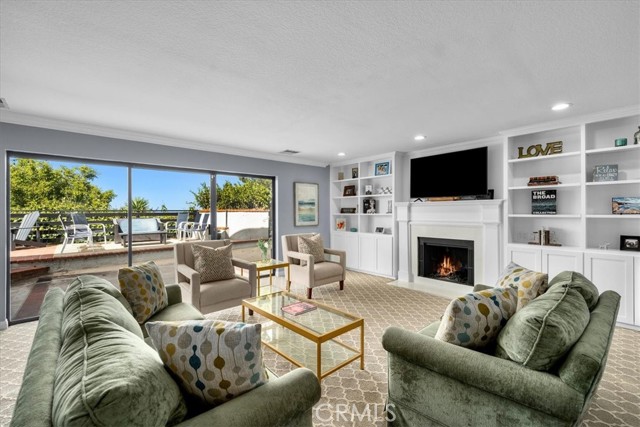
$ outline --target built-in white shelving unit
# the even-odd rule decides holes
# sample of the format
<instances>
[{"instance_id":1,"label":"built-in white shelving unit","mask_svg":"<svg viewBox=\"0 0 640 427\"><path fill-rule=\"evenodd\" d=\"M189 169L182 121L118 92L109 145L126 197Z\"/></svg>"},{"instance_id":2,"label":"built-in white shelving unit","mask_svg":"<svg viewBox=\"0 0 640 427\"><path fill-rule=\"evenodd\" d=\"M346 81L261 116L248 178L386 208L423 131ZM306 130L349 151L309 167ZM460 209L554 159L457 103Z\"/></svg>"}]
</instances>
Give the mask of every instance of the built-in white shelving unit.
<instances>
[{"instance_id":1,"label":"built-in white shelving unit","mask_svg":"<svg viewBox=\"0 0 640 427\"><path fill-rule=\"evenodd\" d=\"M397 246L394 241L397 235L394 208L398 195L397 187L398 175L395 170L399 154L394 152L373 157L364 158L333 164L330 171L331 193L331 207L332 225L331 244L333 248L345 250L347 254L347 268L390 277L394 277L397 263ZM365 201L368 201L368 206L375 205L374 212L364 212ZM355 194L347 196L344 190L352 186ZM346 227L338 229L336 225L340 221L346 221ZM371 194L366 194L367 188L370 188ZM356 213L346 213L353 209ZM384 232L375 232L380 229ZM340 173L343 179L339 179Z\"/></svg>"},{"instance_id":2,"label":"built-in white shelving unit","mask_svg":"<svg viewBox=\"0 0 640 427\"><path fill-rule=\"evenodd\" d=\"M612 213L612 197L640 197L640 145L634 145L633 135L640 124L640 112L635 108L616 114L610 114L560 126L541 126L536 129L505 131L504 171L507 206L505 210L505 242L507 262L513 261L530 268L547 272L551 278L562 270L580 271L602 290L611 289L623 295L618 322L640 325L640 252L620 249L621 236L640 236L640 215L621 215ZM531 211L531 191L552 189L557 191L557 215L534 215ZM529 146L539 144L544 148L546 143L563 141L563 153L518 159L519 147L526 151ZM593 170L597 165L617 165L619 178L615 181L593 182ZM553 239L563 246L549 246L531 245L535 230L550 229ZM526 186L530 176L558 175L561 185ZM629 146L615 147L614 140L627 137Z\"/></svg>"}]
</instances>

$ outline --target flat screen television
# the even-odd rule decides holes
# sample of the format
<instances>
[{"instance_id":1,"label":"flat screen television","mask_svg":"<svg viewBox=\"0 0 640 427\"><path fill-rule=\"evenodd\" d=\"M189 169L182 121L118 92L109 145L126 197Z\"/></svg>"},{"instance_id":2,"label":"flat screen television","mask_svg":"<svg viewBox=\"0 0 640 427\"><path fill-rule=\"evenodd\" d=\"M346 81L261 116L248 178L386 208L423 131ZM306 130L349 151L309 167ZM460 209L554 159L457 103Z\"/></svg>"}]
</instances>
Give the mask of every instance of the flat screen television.
<instances>
[{"instance_id":1,"label":"flat screen television","mask_svg":"<svg viewBox=\"0 0 640 427\"><path fill-rule=\"evenodd\" d=\"M487 176L487 147L479 148L411 159L410 174L410 198L473 196L486 195L488 191Z\"/></svg>"}]
</instances>

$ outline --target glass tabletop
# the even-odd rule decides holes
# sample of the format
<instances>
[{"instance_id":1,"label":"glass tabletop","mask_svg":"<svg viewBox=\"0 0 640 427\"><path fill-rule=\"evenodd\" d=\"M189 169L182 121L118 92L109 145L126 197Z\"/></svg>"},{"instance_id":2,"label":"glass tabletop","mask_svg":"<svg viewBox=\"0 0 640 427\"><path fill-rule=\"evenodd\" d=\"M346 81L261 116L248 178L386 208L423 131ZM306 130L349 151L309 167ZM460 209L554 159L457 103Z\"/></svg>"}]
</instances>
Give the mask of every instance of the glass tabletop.
<instances>
[{"instance_id":1,"label":"glass tabletop","mask_svg":"<svg viewBox=\"0 0 640 427\"><path fill-rule=\"evenodd\" d=\"M264 311L274 316L299 325L316 333L322 335L351 324L360 319L359 318L334 308L323 305L284 291L266 295L244 301L260 310ZM282 311L282 307L302 301L309 303L317 307L316 309L297 315L290 314Z\"/></svg>"},{"instance_id":2,"label":"glass tabletop","mask_svg":"<svg viewBox=\"0 0 640 427\"><path fill-rule=\"evenodd\" d=\"M275 259L268 259L270 260L262 261L263 260L253 262L257 267L258 269L271 267L278 266L285 266L288 264L287 262Z\"/></svg>"}]
</instances>

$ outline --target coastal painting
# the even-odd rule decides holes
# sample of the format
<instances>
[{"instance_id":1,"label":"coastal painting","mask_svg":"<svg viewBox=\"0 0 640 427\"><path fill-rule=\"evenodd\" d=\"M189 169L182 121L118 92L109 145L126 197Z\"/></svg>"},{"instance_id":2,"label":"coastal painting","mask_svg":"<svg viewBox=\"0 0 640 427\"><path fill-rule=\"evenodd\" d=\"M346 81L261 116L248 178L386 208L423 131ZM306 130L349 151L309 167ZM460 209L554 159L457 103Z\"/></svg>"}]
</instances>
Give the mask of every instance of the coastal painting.
<instances>
[{"instance_id":1,"label":"coastal painting","mask_svg":"<svg viewBox=\"0 0 640 427\"><path fill-rule=\"evenodd\" d=\"M308 183L304 183L294 182L294 188L295 226L317 226L319 222L318 215L318 194L319 188L318 184Z\"/></svg>"},{"instance_id":2,"label":"coastal painting","mask_svg":"<svg viewBox=\"0 0 640 427\"><path fill-rule=\"evenodd\" d=\"M640 214L640 197L614 197L612 200L612 214Z\"/></svg>"}]
</instances>

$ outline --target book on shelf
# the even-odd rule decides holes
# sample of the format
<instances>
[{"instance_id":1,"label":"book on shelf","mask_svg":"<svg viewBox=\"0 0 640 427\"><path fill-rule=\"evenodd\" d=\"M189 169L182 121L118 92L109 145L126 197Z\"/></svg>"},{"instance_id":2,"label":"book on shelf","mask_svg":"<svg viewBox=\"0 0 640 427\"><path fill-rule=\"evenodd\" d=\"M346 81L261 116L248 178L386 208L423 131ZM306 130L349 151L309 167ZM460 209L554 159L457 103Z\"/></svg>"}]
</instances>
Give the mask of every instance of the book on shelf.
<instances>
[{"instance_id":1,"label":"book on shelf","mask_svg":"<svg viewBox=\"0 0 640 427\"><path fill-rule=\"evenodd\" d=\"M558 176L539 176L535 177L530 177L528 182L527 185L530 186L553 185L557 185L561 183L560 182Z\"/></svg>"},{"instance_id":2,"label":"book on shelf","mask_svg":"<svg viewBox=\"0 0 640 427\"><path fill-rule=\"evenodd\" d=\"M302 301L299 302L293 303L282 307L281 310L286 313L293 315L298 315L306 313L314 310L318 307L312 304Z\"/></svg>"},{"instance_id":3,"label":"book on shelf","mask_svg":"<svg viewBox=\"0 0 640 427\"><path fill-rule=\"evenodd\" d=\"M557 199L556 190L536 190L532 191L531 200L532 214L537 215L555 215L557 212Z\"/></svg>"}]
</instances>

